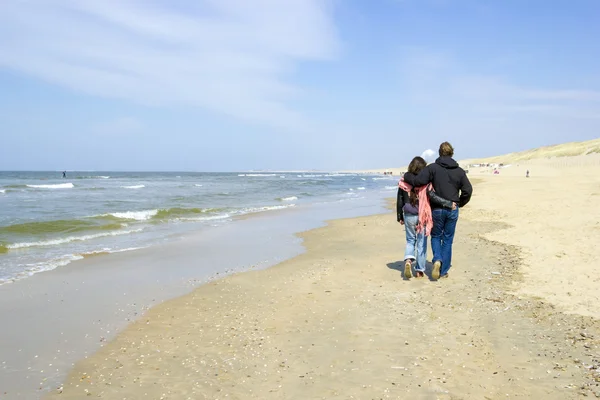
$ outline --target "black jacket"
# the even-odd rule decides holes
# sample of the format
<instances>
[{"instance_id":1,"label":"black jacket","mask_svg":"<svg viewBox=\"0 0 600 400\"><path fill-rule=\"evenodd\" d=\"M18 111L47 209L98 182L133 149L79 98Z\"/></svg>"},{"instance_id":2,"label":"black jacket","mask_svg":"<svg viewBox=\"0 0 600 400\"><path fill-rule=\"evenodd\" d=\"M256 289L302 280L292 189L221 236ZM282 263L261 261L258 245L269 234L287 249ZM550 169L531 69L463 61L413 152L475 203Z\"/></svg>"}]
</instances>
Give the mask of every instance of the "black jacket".
<instances>
[{"instance_id":1,"label":"black jacket","mask_svg":"<svg viewBox=\"0 0 600 400\"><path fill-rule=\"evenodd\" d=\"M405 204L410 203L409 193L399 188L398 188L396 209L397 211L397 222L404 221L404 216L403 209ZM435 208L433 204L437 203L444 208L452 209L452 202L435 195L435 193L431 195L435 198L430 198L430 203L432 204L432 208ZM418 209L418 199L416 206Z\"/></svg>"},{"instance_id":2,"label":"black jacket","mask_svg":"<svg viewBox=\"0 0 600 400\"><path fill-rule=\"evenodd\" d=\"M470 201L472 194L472 186L464 170L450 157L440 157L434 163L429 165L425 168L416 176L410 173L405 173L404 180L408 183L414 186L420 186L425 185L431 182L436 193L443 198L451 201L455 203L460 207L464 206ZM433 204L432 204L432 208L441 208Z\"/></svg>"},{"instance_id":3,"label":"black jacket","mask_svg":"<svg viewBox=\"0 0 600 400\"><path fill-rule=\"evenodd\" d=\"M405 204L410 203L409 194L405 191L399 188L398 187L397 200L396 208L397 212L397 222L404 221L404 216L403 209ZM417 208L418 206L418 201L417 203Z\"/></svg>"}]
</instances>

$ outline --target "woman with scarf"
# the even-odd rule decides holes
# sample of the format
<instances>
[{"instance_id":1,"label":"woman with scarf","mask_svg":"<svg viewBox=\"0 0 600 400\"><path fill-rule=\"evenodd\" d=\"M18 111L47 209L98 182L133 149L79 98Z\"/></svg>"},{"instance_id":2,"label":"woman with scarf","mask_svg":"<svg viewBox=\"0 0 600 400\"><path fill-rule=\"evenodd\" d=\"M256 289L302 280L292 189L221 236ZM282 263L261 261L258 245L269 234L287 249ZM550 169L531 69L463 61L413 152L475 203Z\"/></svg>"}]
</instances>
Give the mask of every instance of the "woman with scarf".
<instances>
[{"instance_id":1,"label":"woman with scarf","mask_svg":"<svg viewBox=\"0 0 600 400\"><path fill-rule=\"evenodd\" d=\"M414 188L402 179L400 179L397 197L397 221L404 225L406 236L406 244L404 260L404 277L408 279L412 277L412 270L413 264L416 273L416 277L420 278L425 276L426 259L427 249L427 236L430 235L433 224L431 208L429 201L429 196L433 196L436 202L440 202L445 206L452 208L452 202L435 196L435 192L430 192L428 197L428 185ZM408 167L408 172L417 175L426 167L427 163L422 157L414 157Z\"/></svg>"}]
</instances>

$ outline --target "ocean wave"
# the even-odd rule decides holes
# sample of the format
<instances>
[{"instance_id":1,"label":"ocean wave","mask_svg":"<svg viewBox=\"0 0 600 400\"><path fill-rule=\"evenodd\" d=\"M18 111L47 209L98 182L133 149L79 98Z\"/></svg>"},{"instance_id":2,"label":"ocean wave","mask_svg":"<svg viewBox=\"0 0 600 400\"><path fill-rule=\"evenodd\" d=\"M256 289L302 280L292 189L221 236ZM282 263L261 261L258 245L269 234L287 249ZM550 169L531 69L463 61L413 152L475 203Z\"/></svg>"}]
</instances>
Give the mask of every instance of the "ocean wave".
<instances>
[{"instance_id":1,"label":"ocean wave","mask_svg":"<svg viewBox=\"0 0 600 400\"><path fill-rule=\"evenodd\" d=\"M277 176L277 174L238 174L238 177L273 177Z\"/></svg>"},{"instance_id":2,"label":"ocean wave","mask_svg":"<svg viewBox=\"0 0 600 400\"><path fill-rule=\"evenodd\" d=\"M145 185L141 184L139 185L125 186L121 186L121 188L128 189L140 189L145 187Z\"/></svg>"},{"instance_id":3,"label":"ocean wave","mask_svg":"<svg viewBox=\"0 0 600 400\"><path fill-rule=\"evenodd\" d=\"M385 189L392 190L394 190L398 188L398 186L385 186Z\"/></svg>"},{"instance_id":4,"label":"ocean wave","mask_svg":"<svg viewBox=\"0 0 600 400\"><path fill-rule=\"evenodd\" d=\"M73 183L64 183L62 184L56 184L36 185L27 185L25 186L29 188L42 189L65 189L74 188L74 187Z\"/></svg>"},{"instance_id":5,"label":"ocean wave","mask_svg":"<svg viewBox=\"0 0 600 400\"><path fill-rule=\"evenodd\" d=\"M83 258L87 258L102 255L106 255L110 254L126 252L131 251L147 248L149 246L142 246L138 247L133 247L121 249L118 249L114 250L110 248L104 248L100 250L95 250L78 254L75 255L77 256L82 256Z\"/></svg>"},{"instance_id":6,"label":"ocean wave","mask_svg":"<svg viewBox=\"0 0 600 400\"><path fill-rule=\"evenodd\" d=\"M330 178L324 178L326 179L321 179L309 180L301 181L297 184L301 185L318 186L325 186L329 185Z\"/></svg>"},{"instance_id":7,"label":"ocean wave","mask_svg":"<svg viewBox=\"0 0 600 400\"><path fill-rule=\"evenodd\" d=\"M184 217L178 218L178 220L183 221L195 221L197 222L204 221L219 220L231 218L231 214L223 214L221 215L216 215L205 217Z\"/></svg>"},{"instance_id":8,"label":"ocean wave","mask_svg":"<svg viewBox=\"0 0 600 400\"><path fill-rule=\"evenodd\" d=\"M168 220L176 218L180 219L186 217L193 215L204 214L212 214L221 213L227 210L224 208L181 208L176 207L174 208L165 209L161 209L152 217L155 219Z\"/></svg>"},{"instance_id":9,"label":"ocean wave","mask_svg":"<svg viewBox=\"0 0 600 400\"><path fill-rule=\"evenodd\" d=\"M288 197L279 198L276 200L285 201L291 201L298 200L298 197L296 196L292 196Z\"/></svg>"},{"instance_id":10,"label":"ocean wave","mask_svg":"<svg viewBox=\"0 0 600 400\"><path fill-rule=\"evenodd\" d=\"M68 264L74 261L82 259L84 257L77 255L66 255L59 258L37 263L27 264L25 269L17 274L16 276L6 279L0 279L0 285L11 283L17 281L21 279L27 278L35 274L40 272L49 271Z\"/></svg>"},{"instance_id":11,"label":"ocean wave","mask_svg":"<svg viewBox=\"0 0 600 400\"><path fill-rule=\"evenodd\" d=\"M105 248L101 250L87 252L80 254L68 254L60 257L45 261L36 263L30 263L25 265L26 268L20 272L15 276L8 278L0 279L0 286L4 284L11 283L31 276L37 273L54 270L59 267L65 266L74 261L82 260L82 259L99 255L126 252L147 248L147 246L143 246L139 247L133 247L113 250L109 248Z\"/></svg>"},{"instance_id":12,"label":"ocean wave","mask_svg":"<svg viewBox=\"0 0 600 400\"><path fill-rule=\"evenodd\" d=\"M289 205L267 206L261 207L257 207L245 208L239 211L240 214L247 214L263 212L270 211L280 210L285 209L297 206L294 204L289 204Z\"/></svg>"},{"instance_id":13,"label":"ocean wave","mask_svg":"<svg viewBox=\"0 0 600 400\"><path fill-rule=\"evenodd\" d=\"M159 210L153 209L154 210L134 211L118 212L106 214L103 216L112 216L116 218L123 219L142 221L147 220L157 215Z\"/></svg>"},{"instance_id":14,"label":"ocean wave","mask_svg":"<svg viewBox=\"0 0 600 400\"><path fill-rule=\"evenodd\" d=\"M115 212L98 216L99 217L104 217L111 216L119 219L143 221L152 220L166 220L179 219L195 215L214 214L225 212L228 209L222 208L185 208L173 207L175 208L146 210L138 211Z\"/></svg>"},{"instance_id":15,"label":"ocean wave","mask_svg":"<svg viewBox=\"0 0 600 400\"><path fill-rule=\"evenodd\" d=\"M371 179L376 181L379 180L396 180L399 178L395 177L389 176L391 177L375 177Z\"/></svg>"},{"instance_id":16,"label":"ocean wave","mask_svg":"<svg viewBox=\"0 0 600 400\"><path fill-rule=\"evenodd\" d=\"M79 241L85 241L105 237L124 235L141 232L143 229L134 229L136 230L120 231L114 231L110 232L79 236L71 236L63 238L49 240L45 240L34 242L26 242L10 244L5 246L9 249L19 249L33 247L53 246L58 245Z\"/></svg>"},{"instance_id":17,"label":"ocean wave","mask_svg":"<svg viewBox=\"0 0 600 400\"><path fill-rule=\"evenodd\" d=\"M75 178L78 179L110 179L110 176L79 176Z\"/></svg>"},{"instance_id":18,"label":"ocean wave","mask_svg":"<svg viewBox=\"0 0 600 400\"><path fill-rule=\"evenodd\" d=\"M85 218L87 219L60 220L42 221L22 223L0 227L0 234L35 235L62 234L71 234L76 232L91 231L98 231L117 230L122 228L122 224L114 223L103 223L100 221Z\"/></svg>"}]
</instances>

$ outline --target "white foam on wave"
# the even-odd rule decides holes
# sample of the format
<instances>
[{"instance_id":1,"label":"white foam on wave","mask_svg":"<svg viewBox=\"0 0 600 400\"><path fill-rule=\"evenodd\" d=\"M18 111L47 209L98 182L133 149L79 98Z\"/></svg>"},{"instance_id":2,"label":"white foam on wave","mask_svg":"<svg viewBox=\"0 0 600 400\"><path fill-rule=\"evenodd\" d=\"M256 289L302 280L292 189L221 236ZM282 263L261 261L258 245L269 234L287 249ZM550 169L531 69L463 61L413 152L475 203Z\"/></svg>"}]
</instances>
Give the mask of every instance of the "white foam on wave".
<instances>
[{"instance_id":1,"label":"white foam on wave","mask_svg":"<svg viewBox=\"0 0 600 400\"><path fill-rule=\"evenodd\" d=\"M398 188L397 186L385 186L385 189L390 190L394 190Z\"/></svg>"},{"instance_id":2,"label":"white foam on wave","mask_svg":"<svg viewBox=\"0 0 600 400\"><path fill-rule=\"evenodd\" d=\"M224 219L231 218L231 215L227 214L223 214L221 215L212 216L206 217L189 217L179 218L179 220L184 221L205 221L220 220Z\"/></svg>"},{"instance_id":3,"label":"white foam on wave","mask_svg":"<svg viewBox=\"0 0 600 400\"><path fill-rule=\"evenodd\" d=\"M26 264L26 268L22 271L15 277L4 281L5 282L0 281L0 285L4 283L9 283L25 278L29 277L35 274L40 272L49 271L68 264L74 261L83 259L83 256L77 255L69 254L56 259L46 261L37 263Z\"/></svg>"},{"instance_id":4,"label":"white foam on wave","mask_svg":"<svg viewBox=\"0 0 600 400\"><path fill-rule=\"evenodd\" d=\"M104 179L108 179L111 177L109 176L97 176L95 178Z\"/></svg>"},{"instance_id":5,"label":"white foam on wave","mask_svg":"<svg viewBox=\"0 0 600 400\"><path fill-rule=\"evenodd\" d=\"M150 247L148 246L141 246L139 247L133 247L121 249L115 250L110 250L110 253L118 253L131 251L143 249Z\"/></svg>"},{"instance_id":6,"label":"white foam on wave","mask_svg":"<svg viewBox=\"0 0 600 400\"><path fill-rule=\"evenodd\" d=\"M397 180L397 177L393 177L392 176L388 177L377 177L371 178L376 181L379 180Z\"/></svg>"},{"instance_id":7,"label":"white foam on wave","mask_svg":"<svg viewBox=\"0 0 600 400\"><path fill-rule=\"evenodd\" d=\"M363 187L359 187L355 189L359 190L364 190L367 188Z\"/></svg>"},{"instance_id":8,"label":"white foam on wave","mask_svg":"<svg viewBox=\"0 0 600 400\"><path fill-rule=\"evenodd\" d=\"M269 206L246 208L241 210L240 213L245 214L261 212L270 211L280 210L297 206L294 204L290 204L288 205Z\"/></svg>"},{"instance_id":9,"label":"white foam on wave","mask_svg":"<svg viewBox=\"0 0 600 400\"><path fill-rule=\"evenodd\" d=\"M83 259L85 255L91 255L101 253L118 253L142 249L147 248L145 247L135 247L113 250L109 248L105 248L101 250L93 251L82 254L68 254L51 260L35 263L30 263L25 265L26 268L15 276L10 278L0 279L0 286L8 283L12 283L21 279L27 278L37 273L54 270L59 267L65 266L71 263L71 262Z\"/></svg>"},{"instance_id":10,"label":"white foam on wave","mask_svg":"<svg viewBox=\"0 0 600 400\"><path fill-rule=\"evenodd\" d=\"M281 198L281 201L291 201L298 200L298 197L294 196L290 196L290 197Z\"/></svg>"},{"instance_id":11,"label":"white foam on wave","mask_svg":"<svg viewBox=\"0 0 600 400\"><path fill-rule=\"evenodd\" d=\"M10 244L6 246L9 249L17 249L33 247L54 246L72 242L81 241L85 241L103 237L116 236L123 235L140 232L143 229L134 229L136 230L122 231L117 231L101 233L89 235L78 236L74 236L57 239L35 242L26 242Z\"/></svg>"},{"instance_id":12,"label":"white foam on wave","mask_svg":"<svg viewBox=\"0 0 600 400\"><path fill-rule=\"evenodd\" d=\"M196 184L193 186L197 187L201 187L204 185L200 184Z\"/></svg>"},{"instance_id":13,"label":"white foam on wave","mask_svg":"<svg viewBox=\"0 0 600 400\"><path fill-rule=\"evenodd\" d=\"M74 188L74 187L73 183L65 183L61 184L57 184L37 185L25 185L30 188L43 189L65 189Z\"/></svg>"},{"instance_id":14,"label":"white foam on wave","mask_svg":"<svg viewBox=\"0 0 600 400\"><path fill-rule=\"evenodd\" d=\"M139 247L134 247L119 249L114 250L110 248L103 248L99 250L90 251L82 254L80 254L84 256L95 255L104 253L108 253L110 254L115 253L119 253L137 250L142 249L149 247L150 246L141 246Z\"/></svg>"},{"instance_id":15,"label":"white foam on wave","mask_svg":"<svg viewBox=\"0 0 600 400\"><path fill-rule=\"evenodd\" d=\"M128 189L140 189L145 187L145 185L141 184L139 185L125 186L121 186L121 188Z\"/></svg>"},{"instance_id":16,"label":"white foam on wave","mask_svg":"<svg viewBox=\"0 0 600 400\"><path fill-rule=\"evenodd\" d=\"M275 174L238 174L239 177L273 177L278 176Z\"/></svg>"},{"instance_id":17,"label":"white foam on wave","mask_svg":"<svg viewBox=\"0 0 600 400\"><path fill-rule=\"evenodd\" d=\"M0 189L0 193L5 194L6 192L6 190L4 189Z\"/></svg>"},{"instance_id":18,"label":"white foam on wave","mask_svg":"<svg viewBox=\"0 0 600 400\"><path fill-rule=\"evenodd\" d=\"M107 214L105 216L109 215L117 218L142 221L147 220L153 217L159 212L156 208L152 210L134 211L118 212Z\"/></svg>"}]
</instances>

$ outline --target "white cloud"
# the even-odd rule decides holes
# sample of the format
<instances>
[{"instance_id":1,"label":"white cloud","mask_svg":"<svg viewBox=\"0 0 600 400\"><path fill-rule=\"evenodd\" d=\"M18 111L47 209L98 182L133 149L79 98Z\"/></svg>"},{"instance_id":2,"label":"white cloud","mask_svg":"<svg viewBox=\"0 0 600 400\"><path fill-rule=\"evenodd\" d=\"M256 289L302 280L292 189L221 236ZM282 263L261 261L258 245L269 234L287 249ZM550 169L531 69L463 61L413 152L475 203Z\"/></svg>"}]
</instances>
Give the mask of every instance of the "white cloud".
<instances>
[{"instance_id":1,"label":"white cloud","mask_svg":"<svg viewBox=\"0 0 600 400\"><path fill-rule=\"evenodd\" d=\"M429 163L435 161L436 157L436 153L435 151L431 149L426 149L421 155L421 157L427 161Z\"/></svg>"},{"instance_id":2,"label":"white cloud","mask_svg":"<svg viewBox=\"0 0 600 400\"><path fill-rule=\"evenodd\" d=\"M114 0L92 1L68 0L4 0L0 5L0 65L87 94L116 98L152 105L190 105L248 120L280 126L289 126L302 122L302 117L289 105L289 101L301 92L300 88L290 83L295 65L303 61L327 61L337 56L338 44L330 3L324 0L236 0L160 1Z\"/></svg>"}]
</instances>

